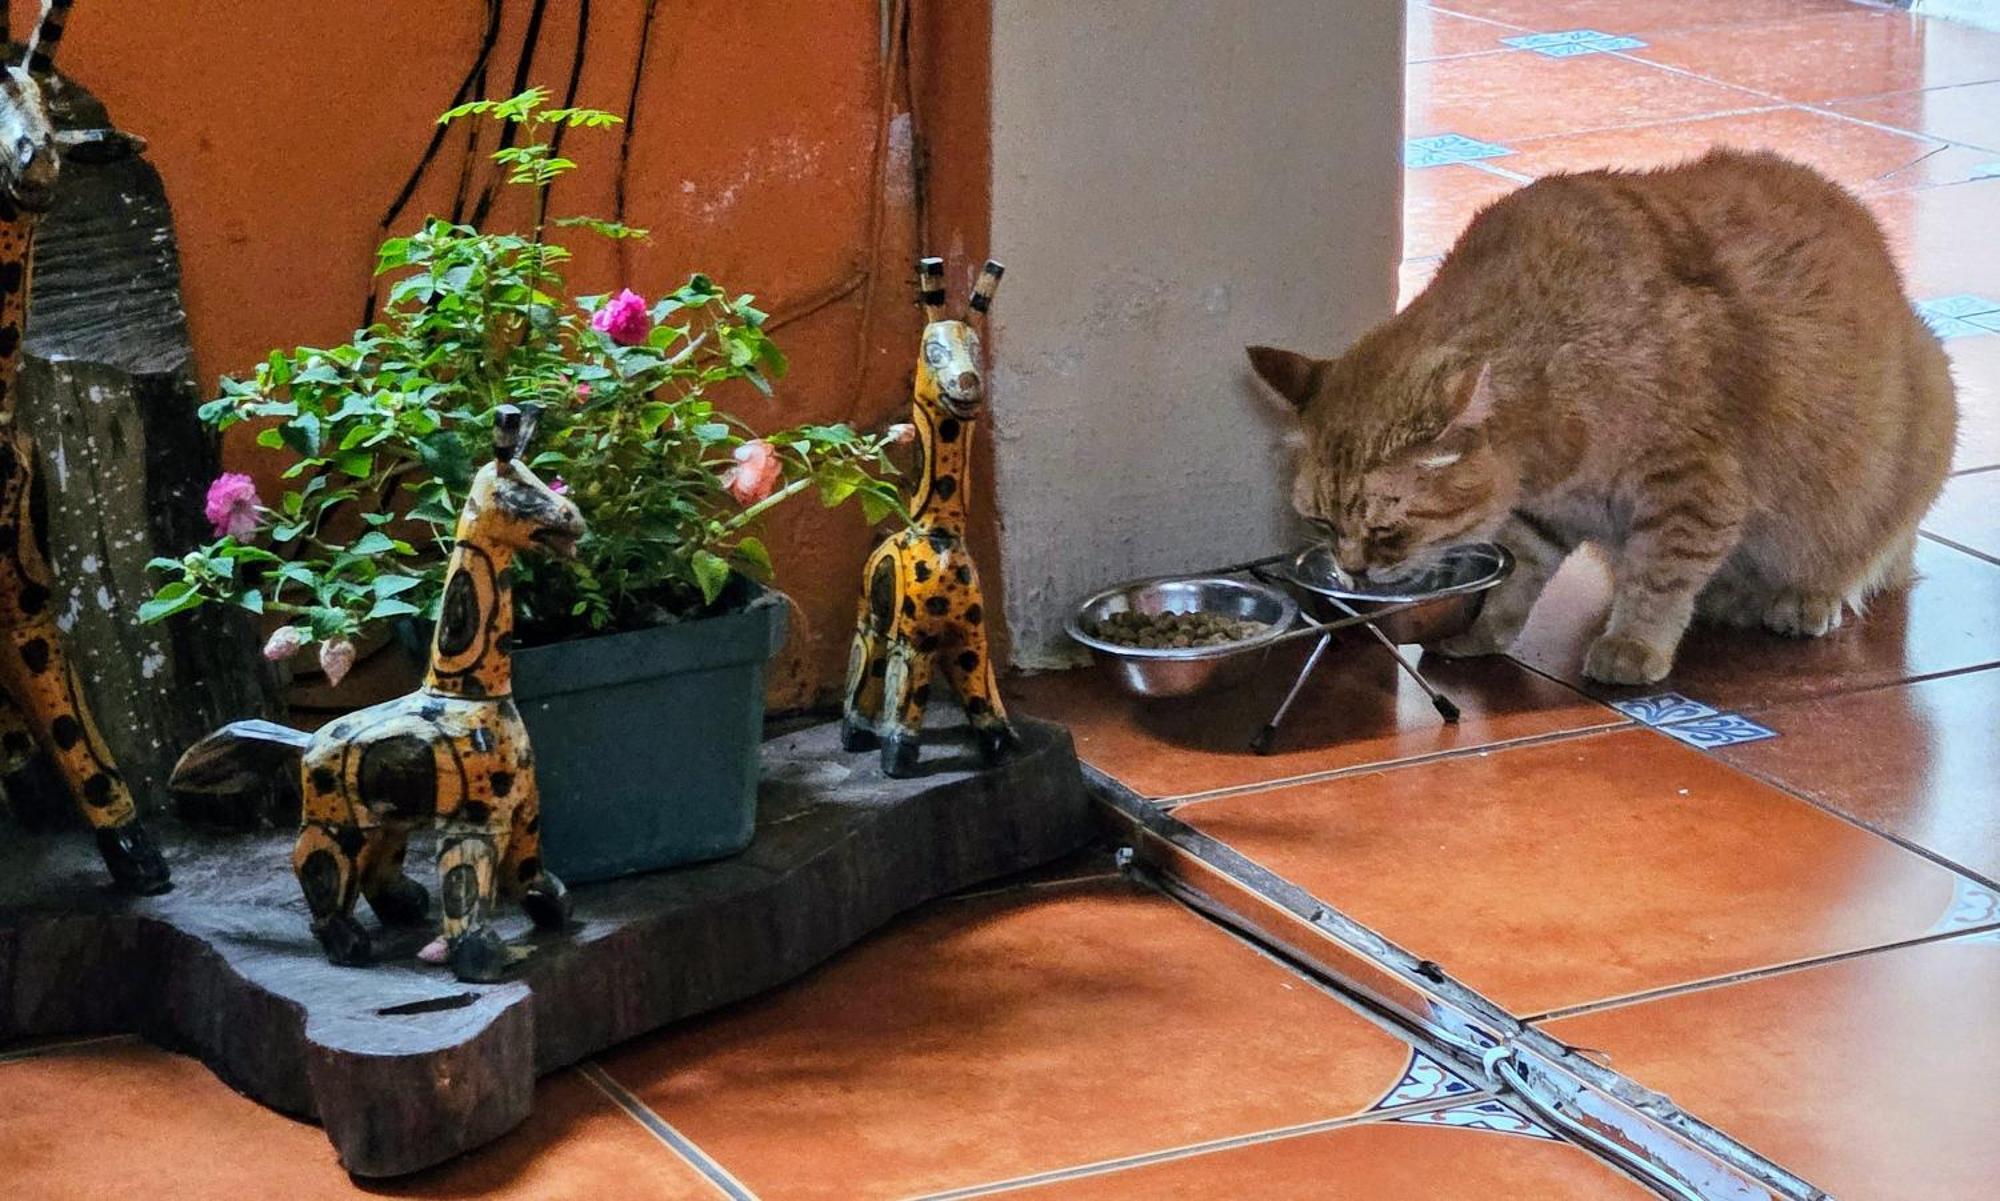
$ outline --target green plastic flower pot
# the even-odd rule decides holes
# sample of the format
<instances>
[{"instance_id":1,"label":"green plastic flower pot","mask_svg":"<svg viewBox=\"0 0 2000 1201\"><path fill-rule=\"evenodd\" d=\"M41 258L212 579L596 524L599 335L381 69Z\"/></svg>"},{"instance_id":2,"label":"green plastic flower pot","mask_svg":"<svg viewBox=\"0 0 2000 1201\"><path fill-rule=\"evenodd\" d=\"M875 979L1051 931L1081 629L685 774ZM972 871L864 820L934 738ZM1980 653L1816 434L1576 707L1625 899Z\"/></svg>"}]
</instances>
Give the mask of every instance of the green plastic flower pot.
<instances>
[{"instance_id":1,"label":"green plastic flower pot","mask_svg":"<svg viewBox=\"0 0 2000 1201\"><path fill-rule=\"evenodd\" d=\"M753 838L763 723L766 664L784 636L786 609L768 594L743 612L517 651L514 660L514 695L531 739L540 794L544 862L567 883L582 883L725 857L745 849Z\"/></svg>"}]
</instances>

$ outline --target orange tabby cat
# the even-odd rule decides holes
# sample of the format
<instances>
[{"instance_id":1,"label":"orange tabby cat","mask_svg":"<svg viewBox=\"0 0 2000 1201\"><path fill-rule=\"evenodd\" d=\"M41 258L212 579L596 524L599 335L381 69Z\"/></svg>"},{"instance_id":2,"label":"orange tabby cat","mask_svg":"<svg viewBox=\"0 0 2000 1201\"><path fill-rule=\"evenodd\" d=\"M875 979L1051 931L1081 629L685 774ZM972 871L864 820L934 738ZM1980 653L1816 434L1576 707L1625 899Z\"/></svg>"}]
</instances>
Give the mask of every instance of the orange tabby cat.
<instances>
[{"instance_id":1,"label":"orange tabby cat","mask_svg":"<svg viewBox=\"0 0 2000 1201\"><path fill-rule=\"evenodd\" d=\"M1391 571L1452 543L1491 538L1513 550L1518 565L1470 631L1438 648L1454 656L1507 650L1553 571L1583 541L1601 545L1613 560L1615 589L1608 625L1587 652L1585 673L1606 684L1648 684L1663 678L1693 617L1807 637L1826 634L1875 593L1909 578L1917 523L1939 491L1953 452L1957 404L1940 342L1913 313L1878 226L1854 197L1812 170L1772 155L1719 150L1681 167L1642 173L1604 171L1547 177L1486 208L1466 228L1422 296L1333 361L1260 346L1249 350L1256 372L1300 409L1306 438L1293 501L1351 571Z\"/></svg>"}]
</instances>

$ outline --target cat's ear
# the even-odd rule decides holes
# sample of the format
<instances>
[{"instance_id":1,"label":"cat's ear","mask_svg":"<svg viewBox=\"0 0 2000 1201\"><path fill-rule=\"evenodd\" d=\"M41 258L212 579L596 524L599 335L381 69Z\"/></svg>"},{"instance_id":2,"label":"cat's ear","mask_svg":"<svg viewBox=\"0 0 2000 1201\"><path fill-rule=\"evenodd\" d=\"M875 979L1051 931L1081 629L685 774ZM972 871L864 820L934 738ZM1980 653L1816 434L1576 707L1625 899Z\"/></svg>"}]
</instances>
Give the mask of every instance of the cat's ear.
<instances>
[{"instance_id":1,"label":"cat's ear","mask_svg":"<svg viewBox=\"0 0 2000 1201\"><path fill-rule=\"evenodd\" d=\"M1246 348L1252 368L1260 378L1295 407L1303 408L1316 393L1323 362L1295 352L1267 346L1251 346Z\"/></svg>"},{"instance_id":2,"label":"cat's ear","mask_svg":"<svg viewBox=\"0 0 2000 1201\"><path fill-rule=\"evenodd\" d=\"M1482 429L1493 413L1496 400L1495 390L1492 383L1490 363L1482 363L1475 367L1468 367L1461 371L1453 386L1456 412L1440 438L1448 438L1453 435Z\"/></svg>"}]
</instances>

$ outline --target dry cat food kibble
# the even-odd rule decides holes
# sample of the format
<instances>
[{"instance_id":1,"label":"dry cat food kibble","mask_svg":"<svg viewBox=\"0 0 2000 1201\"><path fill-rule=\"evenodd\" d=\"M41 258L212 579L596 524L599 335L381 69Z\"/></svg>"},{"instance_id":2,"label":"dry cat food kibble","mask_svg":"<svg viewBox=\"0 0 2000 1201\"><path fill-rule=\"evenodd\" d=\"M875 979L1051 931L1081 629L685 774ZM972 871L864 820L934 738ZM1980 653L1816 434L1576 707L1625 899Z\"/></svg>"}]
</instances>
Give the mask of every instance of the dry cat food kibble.
<instances>
[{"instance_id":1,"label":"dry cat food kibble","mask_svg":"<svg viewBox=\"0 0 2000 1201\"><path fill-rule=\"evenodd\" d=\"M1153 649L1170 649L1216 646L1244 640L1262 633L1269 628L1265 623L1210 613L1173 613L1143 614L1126 611L1112 614L1097 622L1093 634L1103 641L1119 645Z\"/></svg>"}]
</instances>

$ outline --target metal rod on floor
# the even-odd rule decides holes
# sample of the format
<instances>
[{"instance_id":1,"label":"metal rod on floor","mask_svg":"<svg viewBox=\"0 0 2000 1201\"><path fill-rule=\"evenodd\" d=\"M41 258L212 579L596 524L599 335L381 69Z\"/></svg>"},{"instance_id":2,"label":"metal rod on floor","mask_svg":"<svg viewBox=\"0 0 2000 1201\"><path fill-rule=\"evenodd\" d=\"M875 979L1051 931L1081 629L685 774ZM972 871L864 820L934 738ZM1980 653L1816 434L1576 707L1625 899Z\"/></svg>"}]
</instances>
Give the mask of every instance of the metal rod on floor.
<instances>
[{"instance_id":1,"label":"metal rod on floor","mask_svg":"<svg viewBox=\"0 0 2000 1201\"><path fill-rule=\"evenodd\" d=\"M1372 621L1365 621L1364 626L1398 665L1426 694L1439 714L1447 724L1457 724L1462 716L1459 707L1429 681L1417 667L1405 658L1396 644ZM1337 598L1328 597L1329 602L1352 616L1361 616L1355 610Z\"/></svg>"},{"instance_id":2,"label":"metal rod on floor","mask_svg":"<svg viewBox=\"0 0 2000 1201\"><path fill-rule=\"evenodd\" d=\"M1251 742L1251 749L1258 754L1269 754L1279 727L1333 640L1333 636L1323 625L1321 640L1308 657L1279 707Z\"/></svg>"}]
</instances>

